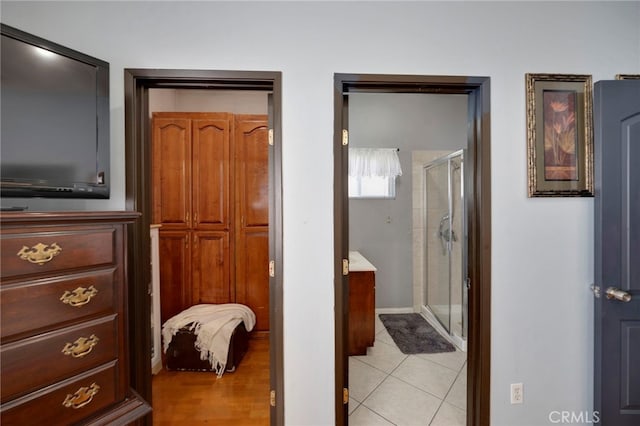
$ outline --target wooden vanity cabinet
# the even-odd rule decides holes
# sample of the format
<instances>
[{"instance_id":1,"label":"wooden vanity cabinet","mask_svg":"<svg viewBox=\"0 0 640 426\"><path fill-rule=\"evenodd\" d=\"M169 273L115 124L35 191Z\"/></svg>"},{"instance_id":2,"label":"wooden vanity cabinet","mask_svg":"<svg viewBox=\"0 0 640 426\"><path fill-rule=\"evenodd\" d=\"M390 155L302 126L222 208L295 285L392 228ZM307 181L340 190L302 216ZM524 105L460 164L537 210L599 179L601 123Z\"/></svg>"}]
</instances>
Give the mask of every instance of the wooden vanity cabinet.
<instances>
[{"instance_id":1,"label":"wooden vanity cabinet","mask_svg":"<svg viewBox=\"0 0 640 426\"><path fill-rule=\"evenodd\" d=\"M349 271L349 317L348 321L349 333L348 332L349 355L366 355L368 347L374 346L375 334L375 271Z\"/></svg>"},{"instance_id":2,"label":"wooden vanity cabinet","mask_svg":"<svg viewBox=\"0 0 640 426\"><path fill-rule=\"evenodd\" d=\"M128 424L150 412L151 408L130 386L127 295L128 291L126 255L126 226L137 218L137 213L121 212L75 212L71 213L1 213L0 345L1 393L0 423L8 425Z\"/></svg>"}]
</instances>

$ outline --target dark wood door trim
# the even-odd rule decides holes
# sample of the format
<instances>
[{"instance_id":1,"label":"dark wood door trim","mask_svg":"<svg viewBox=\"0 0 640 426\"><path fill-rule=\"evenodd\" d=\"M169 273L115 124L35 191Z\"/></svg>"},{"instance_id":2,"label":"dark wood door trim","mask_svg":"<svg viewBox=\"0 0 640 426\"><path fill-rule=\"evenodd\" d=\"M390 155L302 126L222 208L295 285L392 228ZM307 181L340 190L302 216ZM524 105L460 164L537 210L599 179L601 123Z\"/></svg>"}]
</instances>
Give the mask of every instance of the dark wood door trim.
<instances>
[{"instance_id":1,"label":"dark wood door trim","mask_svg":"<svg viewBox=\"0 0 640 426\"><path fill-rule=\"evenodd\" d=\"M342 259L348 258L348 184L347 180L348 160L348 149L342 142L343 129L347 129L347 93L361 92L380 93L415 93L468 94L468 156L470 175L468 203L468 224L469 228L468 251L468 268L470 281L467 392L467 425L489 425L490 412L491 250L490 114L490 79L485 77L348 74L334 74L334 226L335 350L335 400L336 426L348 425L348 406L343 403L343 390L348 387L348 355L347 334L348 276L342 275Z\"/></svg>"},{"instance_id":2,"label":"dark wood door trim","mask_svg":"<svg viewBox=\"0 0 640 426\"><path fill-rule=\"evenodd\" d=\"M131 321L129 341L133 358L131 362L132 387L147 401L152 401L151 389L150 346L144 342L151 341L150 320L150 301L147 284L150 280L150 256L149 227L151 219L151 167L150 132L148 106L149 89L154 88L237 90L259 90L269 93L269 117L273 130L273 148L270 154L269 167L269 222L269 258L275 261L275 277L270 277L270 371L271 389L276 391L275 407L271 407L271 425L284 425L283 309L282 278L283 274L282 259L283 246L282 227L282 135L281 123L282 105L281 72L189 70L137 69L125 69L125 137L126 209L143 213L128 233L129 251L128 255L130 287L128 302ZM151 425L151 419L149 415L144 423Z\"/></svg>"}]
</instances>

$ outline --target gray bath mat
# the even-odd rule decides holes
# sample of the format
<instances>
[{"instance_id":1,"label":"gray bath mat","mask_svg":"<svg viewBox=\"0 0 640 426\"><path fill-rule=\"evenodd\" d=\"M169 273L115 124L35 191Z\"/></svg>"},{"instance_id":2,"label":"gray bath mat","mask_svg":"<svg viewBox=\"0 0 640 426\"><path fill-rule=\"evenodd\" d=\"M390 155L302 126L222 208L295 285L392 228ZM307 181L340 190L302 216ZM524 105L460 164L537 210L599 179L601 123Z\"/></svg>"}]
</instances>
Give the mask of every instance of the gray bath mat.
<instances>
[{"instance_id":1,"label":"gray bath mat","mask_svg":"<svg viewBox=\"0 0 640 426\"><path fill-rule=\"evenodd\" d=\"M395 342L400 350L405 354L438 353L455 351L455 347L438 333L419 313L410 313L408 314L379 314L380 319Z\"/></svg>"}]
</instances>

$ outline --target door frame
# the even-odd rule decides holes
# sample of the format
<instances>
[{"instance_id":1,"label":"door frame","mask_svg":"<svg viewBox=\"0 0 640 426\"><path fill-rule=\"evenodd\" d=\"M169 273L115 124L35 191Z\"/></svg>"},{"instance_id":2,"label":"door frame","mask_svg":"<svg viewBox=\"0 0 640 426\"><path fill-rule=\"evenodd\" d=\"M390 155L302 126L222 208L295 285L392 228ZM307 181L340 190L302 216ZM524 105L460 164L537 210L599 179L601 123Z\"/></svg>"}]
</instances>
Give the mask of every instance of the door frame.
<instances>
[{"instance_id":1,"label":"door frame","mask_svg":"<svg viewBox=\"0 0 640 426\"><path fill-rule=\"evenodd\" d=\"M132 387L147 401L152 402L150 351L151 332L150 327L150 299L147 283L151 282L149 227L151 220L151 163L149 105L149 88L237 90L267 91L270 129L273 129L273 145L269 161L269 259L275 263L275 274L269 277L270 321L270 388L276 399L270 403L270 425L284 425L283 294L282 178L282 72L194 70L174 69L124 69L125 99L125 170L126 180L125 201L126 209L140 212L141 216L128 231L128 256L130 288L128 296L130 318L131 372ZM145 423L151 425L151 416L147 416Z\"/></svg>"},{"instance_id":2,"label":"door frame","mask_svg":"<svg viewBox=\"0 0 640 426\"><path fill-rule=\"evenodd\" d=\"M343 259L348 259L348 218L348 145L343 144L343 130L348 129L348 106L345 94L358 92L379 93L413 93L468 94L468 168L471 179L467 201L468 227L469 323L467 374L467 425L489 425L490 413L491 249L491 185L490 162L490 77L357 74L334 74L334 289L335 317L335 400L336 426L348 425L348 405L345 401L348 387L348 275L343 275Z\"/></svg>"}]
</instances>

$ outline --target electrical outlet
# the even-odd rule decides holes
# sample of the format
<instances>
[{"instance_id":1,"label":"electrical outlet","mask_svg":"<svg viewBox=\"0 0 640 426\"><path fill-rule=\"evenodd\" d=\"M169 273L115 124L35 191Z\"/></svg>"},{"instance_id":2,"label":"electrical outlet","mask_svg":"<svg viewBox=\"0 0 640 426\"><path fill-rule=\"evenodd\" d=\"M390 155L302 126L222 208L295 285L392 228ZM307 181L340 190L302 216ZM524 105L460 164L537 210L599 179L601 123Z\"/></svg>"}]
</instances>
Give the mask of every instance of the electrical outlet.
<instances>
[{"instance_id":1,"label":"electrical outlet","mask_svg":"<svg viewBox=\"0 0 640 426\"><path fill-rule=\"evenodd\" d=\"M523 402L523 384L521 383L514 383L510 385L511 392L510 393L510 400L511 404L522 404Z\"/></svg>"}]
</instances>

